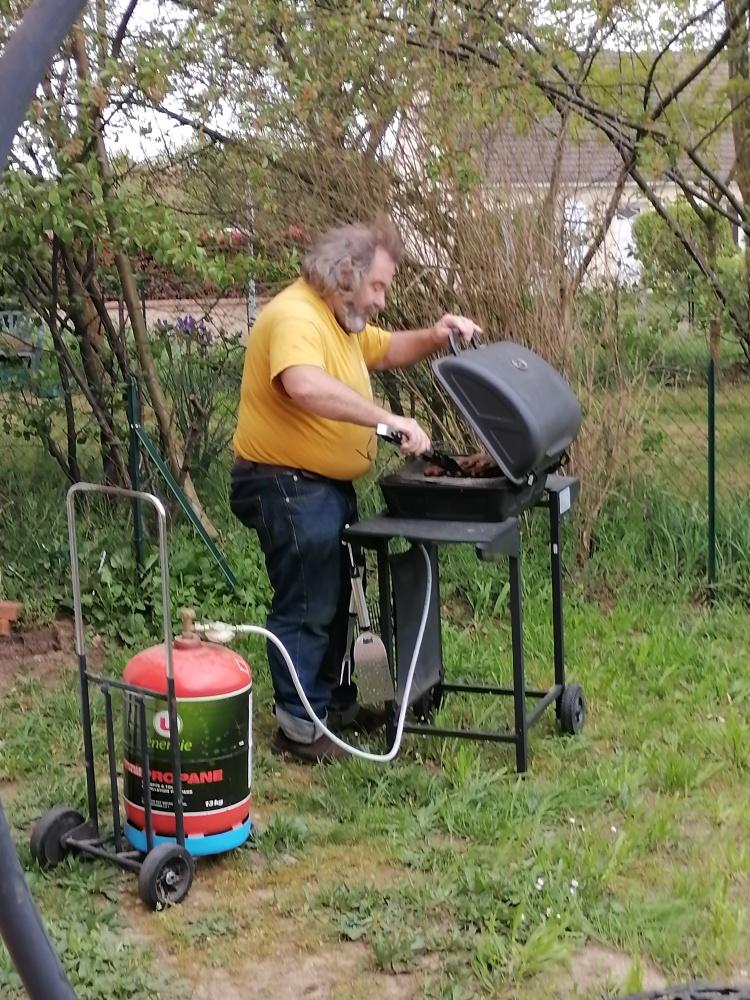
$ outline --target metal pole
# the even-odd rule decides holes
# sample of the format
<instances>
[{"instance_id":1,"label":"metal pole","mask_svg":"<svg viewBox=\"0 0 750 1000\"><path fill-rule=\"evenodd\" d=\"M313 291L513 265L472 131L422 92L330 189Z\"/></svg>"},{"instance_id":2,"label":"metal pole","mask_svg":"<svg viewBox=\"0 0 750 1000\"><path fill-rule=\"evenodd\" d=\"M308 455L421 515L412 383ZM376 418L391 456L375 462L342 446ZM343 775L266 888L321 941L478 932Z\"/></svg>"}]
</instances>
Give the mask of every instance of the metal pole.
<instances>
[{"instance_id":1,"label":"metal pole","mask_svg":"<svg viewBox=\"0 0 750 1000\"><path fill-rule=\"evenodd\" d=\"M23 873L2 806L0 801L0 933L31 1000L76 1000L76 996L49 939Z\"/></svg>"},{"instance_id":2,"label":"metal pole","mask_svg":"<svg viewBox=\"0 0 750 1000\"><path fill-rule=\"evenodd\" d=\"M2 807L0 802L0 934L32 1000L77 1000L46 933L23 874ZM4 169L14 137L45 70L84 4L84 0L35 0L26 11L22 21L6 43L0 62L0 170Z\"/></svg>"},{"instance_id":3,"label":"metal pole","mask_svg":"<svg viewBox=\"0 0 750 1000\"><path fill-rule=\"evenodd\" d=\"M126 403L129 432L129 471L131 482L131 486L134 491L140 491L140 444L137 429L140 421L137 380L132 375L126 388ZM144 562L143 527L141 504L140 499L134 499L132 503L134 530L134 544L137 570L136 587L140 584Z\"/></svg>"},{"instance_id":4,"label":"metal pole","mask_svg":"<svg viewBox=\"0 0 750 1000\"><path fill-rule=\"evenodd\" d=\"M554 681L562 690L556 702L556 717L560 717L562 694L565 684L564 637L563 614L563 602L560 515L560 495L556 492L549 492L550 561L550 567L552 590L553 645L554 653Z\"/></svg>"},{"instance_id":5,"label":"metal pole","mask_svg":"<svg viewBox=\"0 0 750 1000\"><path fill-rule=\"evenodd\" d=\"M526 696L523 642L522 587L520 555L509 557L510 595L514 704L514 728L516 752L516 767L519 774L525 773L528 768L528 739L525 703Z\"/></svg>"},{"instance_id":6,"label":"metal pole","mask_svg":"<svg viewBox=\"0 0 750 1000\"><path fill-rule=\"evenodd\" d=\"M71 26L84 5L84 0L36 0L26 11L22 21L6 43L0 63L0 171L4 168L17 129L22 122L39 83Z\"/></svg>"},{"instance_id":7,"label":"metal pole","mask_svg":"<svg viewBox=\"0 0 750 1000\"><path fill-rule=\"evenodd\" d=\"M708 573L709 598L715 597L716 585L716 422L715 418L716 388L716 369L715 360L711 356L708 366L708 475Z\"/></svg>"},{"instance_id":8,"label":"metal pole","mask_svg":"<svg viewBox=\"0 0 750 1000\"><path fill-rule=\"evenodd\" d=\"M99 821L90 705L85 638L82 608L79 558L78 553L75 508L75 497L84 484L78 483L69 488L66 500L75 628L75 644L78 664L85 764L89 817L98 835L99 829Z\"/></svg>"}]
</instances>

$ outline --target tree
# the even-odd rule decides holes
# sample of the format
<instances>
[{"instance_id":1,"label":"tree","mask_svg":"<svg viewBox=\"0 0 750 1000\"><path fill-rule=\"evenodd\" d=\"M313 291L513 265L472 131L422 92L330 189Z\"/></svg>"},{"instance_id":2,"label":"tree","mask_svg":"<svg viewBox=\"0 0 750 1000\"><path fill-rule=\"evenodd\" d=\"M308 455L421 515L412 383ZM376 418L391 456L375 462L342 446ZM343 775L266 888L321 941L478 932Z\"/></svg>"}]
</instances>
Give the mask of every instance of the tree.
<instances>
[{"instance_id":1,"label":"tree","mask_svg":"<svg viewBox=\"0 0 750 1000\"><path fill-rule=\"evenodd\" d=\"M44 80L30 119L15 144L11 168L5 173L0 194L5 222L0 237L0 262L6 286L43 318L51 333L66 413L65 449L54 434L51 409L36 407L30 422L71 480L81 475L76 449L80 417L72 395L80 394L99 431L104 480L127 485L129 480L123 442L122 394L125 381L133 371L144 383L168 463L206 527L213 530L192 485L183 442L177 434L159 377L141 308L131 256L144 248L171 267L221 284L228 276L222 255L209 256L175 214L124 184L126 175L112 167L106 140L118 115L134 113L146 94L157 96L184 55L181 39L190 34L185 26L159 18L132 31L136 3L112 4L99 0L91 19L76 27ZM133 341L112 322L105 305L103 258L114 261L118 291L126 306ZM10 26L19 18L22 5L10 4L5 21Z\"/></svg>"},{"instance_id":2,"label":"tree","mask_svg":"<svg viewBox=\"0 0 750 1000\"><path fill-rule=\"evenodd\" d=\"M748 336L747 286L739 305L709 247L684 220L670 215L660 188L665 181L678 188L709 234L719 219L732 219L750 231L744 202L728 178L718 174L715 150L725 128L744 127L738 116L749 0L668 2L657 9L641 0L592 8L589 4L448 2L397 4L389 0L258 0L188 0L160 5L158 17L134 30L136 2L111 5L99 0L96 19L76 35L53 71L27 138L41 139L46 159L35 164L28 143L19 145L17 163L33 180L39 212L51 212L47 186L52 183L63 197L58 223L78 219L85 227L56 232L65 299L87 306L62 317L90 362L82 379L95 402L124 361L136 365L146 379L163 436L171 433L134 304L127 263L139 241L187 267L209 268L173 210L128 199L124 178L108 158L107 140L121 116L143 110L192 131L189 157L170 149L196 199L189 211L237 223L266 252L290 259L290 234L389 208L407 235L407 255L387 319L394 326L419 325L446 307L472 312L492 336L511 336L536 348L581 381L586 406L596 407L583 331L577 328L573 302L617 208L625 183L634 182L694 261L740 339ZM599 215L575 264L566 259L559 203L566 148L593 133L612 146L621 160ZM520 130L542 127L555 139L553 162L545 187L488 187L487 141L510 123ZM120 284L128 299L137 352L121 359L95 293L101 236L117 258ZM405 383L384 385L393 403L429 406L436 431L447 437L459 435L425 370ZM639 409L613 408L597 440L587 439L589 469L608 468ZM736 55L729 88L715 74L733 44ZM41 288L49 302L52 256L47 258ZM166 448L174 468L180 465L179 441Z\"/></svg>"}]
</instances>

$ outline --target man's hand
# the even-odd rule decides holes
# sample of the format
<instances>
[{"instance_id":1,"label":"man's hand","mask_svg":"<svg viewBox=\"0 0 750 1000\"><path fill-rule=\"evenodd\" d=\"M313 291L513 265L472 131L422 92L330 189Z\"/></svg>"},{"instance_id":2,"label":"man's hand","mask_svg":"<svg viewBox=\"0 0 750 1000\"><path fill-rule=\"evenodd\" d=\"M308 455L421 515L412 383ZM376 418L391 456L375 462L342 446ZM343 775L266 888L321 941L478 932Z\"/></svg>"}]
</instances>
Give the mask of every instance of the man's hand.
<instances>
[{"instance_id":1,"label":"man's hand","mask_svg":"<svg viewBox=\"0 0 750 1000\"><path fill-rule=\"evenodd\" d=\"M482 333L481 329L468 317L450 314L446 314L432 327L436 343L440 346L447 344L451 333L457 331L464 344L468 345L476 333Z\"/></svg>"},{"instance_id":2,"label":"man's hand","mask_svg":"<svg viewBox=\"0 0 750 1000\"><path fill-rule=\"evenodd\" d=\"M433 327L423 329L402 331L393 334L385 354L376 366L376 370L389 370L412 365L446 347L451 333L455 331L464 344L470 343L474 335L483 331L469 318L446 313Z\"/></svg>"},{"instance_id":3,"label":"man's hand","mask_svg":"<svg viewBox=\"0 0 750 1000\"><path fill-rule=\"evenodd\" d=\"M402 435L400 449L404 454L419 455L429 451L431 447L430 439L415 420L393 414L388 416L388 426Z\"/></svg>"}]
</instances>

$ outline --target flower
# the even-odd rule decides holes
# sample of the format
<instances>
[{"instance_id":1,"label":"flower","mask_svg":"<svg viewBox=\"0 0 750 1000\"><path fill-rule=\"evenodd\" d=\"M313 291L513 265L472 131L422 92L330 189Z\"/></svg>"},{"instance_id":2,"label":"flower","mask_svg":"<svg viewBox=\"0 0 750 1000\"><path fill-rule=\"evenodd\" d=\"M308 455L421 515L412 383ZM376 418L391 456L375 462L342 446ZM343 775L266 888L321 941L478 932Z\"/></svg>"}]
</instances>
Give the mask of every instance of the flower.
<instances>
[{"instance_id":1,"label":"flower","mask_svg":"<svg viewBox=\"0 0 750 1000\"><path fill-rule=\"evenodd\" d=\"M536 889L537 891L541 891L544 887L545 881L543 877L538 877L536 881Z\"/></svg>"}]
</instances>

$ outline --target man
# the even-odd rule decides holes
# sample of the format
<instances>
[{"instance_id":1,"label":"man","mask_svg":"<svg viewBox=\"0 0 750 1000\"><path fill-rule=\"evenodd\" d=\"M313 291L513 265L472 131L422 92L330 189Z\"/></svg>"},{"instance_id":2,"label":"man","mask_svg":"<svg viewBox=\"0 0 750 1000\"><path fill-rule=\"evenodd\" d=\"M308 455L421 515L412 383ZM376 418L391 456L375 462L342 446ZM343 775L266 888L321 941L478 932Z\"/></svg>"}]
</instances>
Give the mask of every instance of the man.
<instances>
[{"instance_id":1,"label":"man","mask_svg":"<svg viewBox=\"0 0 750 1000\"><path fill-rule=\"evenodd\" d=\"M402 452L417 455L430 450L430 438L414 420L388 412L374 401L369 372L408 366L445 347L452 329L469 342L476 326L466 317L445 315L431 328L391 334L369 323L382 308L401 255L401 239L390 221L368 225L349 225L326 232L313 245L302 264L302 276L263 307L250 336L246 353L234 446L236 459L232 469L230 503L235 516L257 531L274 595L267 626L288 649L306 695L319 718L332 728L372 728L373 719L357 706L355 684L338 684L346 642L350 589L348 560L340 539L345 526L356 519L355 480L370 470L376 451L375 425L383 421L402 434ZM309 762L347 756L307 717L279 651L269 643L268 652L279 728L272 745L276 752Z\"/></svg>"}]
</instances>

